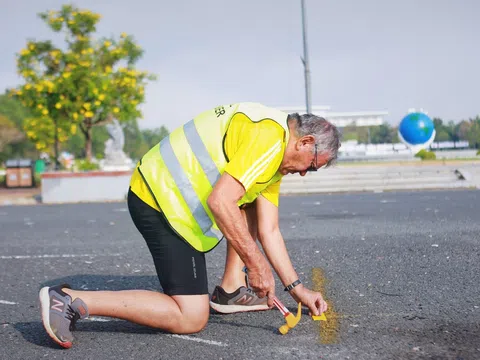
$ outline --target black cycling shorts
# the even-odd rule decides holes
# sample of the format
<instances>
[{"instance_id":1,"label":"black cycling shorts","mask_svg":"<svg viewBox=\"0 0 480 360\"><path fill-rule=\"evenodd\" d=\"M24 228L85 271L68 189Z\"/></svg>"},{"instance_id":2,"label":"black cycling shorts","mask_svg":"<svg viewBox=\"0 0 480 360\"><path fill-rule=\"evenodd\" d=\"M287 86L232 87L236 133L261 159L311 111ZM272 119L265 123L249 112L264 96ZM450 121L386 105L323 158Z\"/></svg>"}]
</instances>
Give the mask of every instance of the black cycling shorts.
<instances>
[{"instance_id":1,"label":"black cycling shorts","mask_svg":"<svg viewBox=\"0 0 480 360\"><path fill-rule=\"evenodd\" d=\"M144 238L151 253L160 283L163 289L164 293L171 296L176 295L195 295L208 294L208 287L205 254L197 251L178 235L170 226L167 222L163 214L157 211L143 201L134 193L129 188L128 197L128 206L130 214L135 225Z\"/></svg>"}]
</instances>

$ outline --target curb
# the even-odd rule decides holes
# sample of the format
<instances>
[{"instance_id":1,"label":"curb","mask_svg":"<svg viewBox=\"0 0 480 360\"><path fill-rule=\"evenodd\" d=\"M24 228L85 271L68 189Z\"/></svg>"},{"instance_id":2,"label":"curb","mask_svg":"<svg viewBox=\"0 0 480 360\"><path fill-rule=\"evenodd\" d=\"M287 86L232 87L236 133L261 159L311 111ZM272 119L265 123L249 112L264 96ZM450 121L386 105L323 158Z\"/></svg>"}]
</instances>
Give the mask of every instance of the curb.
<instances>
[{"instance_id":1,"label":"curb","mask_svg":"<svg viewBox=\"0 0 480 360\"><path fill-rule=\"evenodd\" d=\"M19 198L0 198L0 206L24 205L31 205L42 204L34 198L27 197L25 198L21 197Z\"/></svg>"}]
</instances>

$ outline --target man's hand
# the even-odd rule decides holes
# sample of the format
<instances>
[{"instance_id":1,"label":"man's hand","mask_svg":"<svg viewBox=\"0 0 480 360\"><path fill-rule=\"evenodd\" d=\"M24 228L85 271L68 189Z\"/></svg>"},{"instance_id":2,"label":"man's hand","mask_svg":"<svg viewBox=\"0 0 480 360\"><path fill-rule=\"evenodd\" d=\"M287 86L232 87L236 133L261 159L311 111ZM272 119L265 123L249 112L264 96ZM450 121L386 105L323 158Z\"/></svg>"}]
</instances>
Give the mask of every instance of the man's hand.
<instances>
[{"instance_id":1,"label":"man's hand","mask_svg":"<svg viewBox=\"0 0 480 360\"><path fill-rule=\"evenodd\" d=\"M268 299L268 304L271 308L273 305L273 299L275 295L275 284L273 275L269 265L266 260L262 255L263 260L257 263L255 267L248 267L248 275L249 285L252 290L256 293L259 298L264 298L266 295Z\"/></svg>"},{"instance_id":2,"label":"man's hand","mask_svg":"<svg viewBox=\"0 0 480 360\"><path fill-rule=\"evenodd\" d=\"M299 285L292 289L290 293L295 300L303 305L308 307L310 311L310 315L319 315L327 310L328 305L324 300L321 293L312 291L306 288L302 285Z\"/></svg>"}]
</instances>

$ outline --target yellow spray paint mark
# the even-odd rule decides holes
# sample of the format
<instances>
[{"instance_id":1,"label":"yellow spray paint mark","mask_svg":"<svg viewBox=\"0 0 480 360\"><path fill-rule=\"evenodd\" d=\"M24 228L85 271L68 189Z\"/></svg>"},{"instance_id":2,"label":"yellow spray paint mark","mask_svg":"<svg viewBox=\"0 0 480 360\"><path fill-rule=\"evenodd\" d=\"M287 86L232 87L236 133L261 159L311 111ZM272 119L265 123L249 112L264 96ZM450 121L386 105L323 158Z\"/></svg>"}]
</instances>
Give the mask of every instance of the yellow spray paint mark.
<instances>
[{"instance_id":1,"label":"yellow spray paint mark","mask_svg":"<svg viewBox=\"0 0 480 360\"><path fill-rule=\"evenodd\" d=\"M326 301L328 305L328 309L325 313L327 320L326 322L324 321L319 322L319 342L322 344L332 344L337 343L338 336L339 330L339 325L338 321L339 315L335 311L334 307L333 302L329 300L325 290L326 280L322 269L318 268L312 268L312 274L313 290L316 291L321 292L325 301Z\"/></svg>"}]
</instances>

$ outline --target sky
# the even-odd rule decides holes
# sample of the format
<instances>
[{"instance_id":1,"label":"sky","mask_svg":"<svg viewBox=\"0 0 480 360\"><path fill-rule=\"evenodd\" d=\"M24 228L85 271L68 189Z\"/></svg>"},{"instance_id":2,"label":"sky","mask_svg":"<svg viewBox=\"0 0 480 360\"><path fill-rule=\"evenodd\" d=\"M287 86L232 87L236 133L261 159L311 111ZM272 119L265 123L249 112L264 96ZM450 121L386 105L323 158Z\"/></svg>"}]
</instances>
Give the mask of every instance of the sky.
<instances>
[{"instance_id":1,"label":"sky","mask_svg":"<svg viewBox=\"0 0 480 360\"><path fill-rule=\"evenodd\" d=\"M122 31L132 35L146 52L136 67L156 74L159 78L146 87L146 103L141 106L145 117L139 123L141 128L154 128L164 125L171 131L201 112L222 104L251 101L279 108L305 106L304 68L301 59L303 53L301 0L157 0L76 0L73 5L99 13L103 16L97 28L97 36L119 36ZM389 111L386 121L396 126L411 108L424 109L431 116L456 121L480 115L480 0L306 0L307 32L311 80L312 106L329 105L332 111ZM16 75L15 55L25 46L27 39L45 40L53 38L52 32L36 14L50 9L57 10L66 2L58 0L0 0L0 90L20 84L22 80Z\"/></svg>"}]
</instances>

